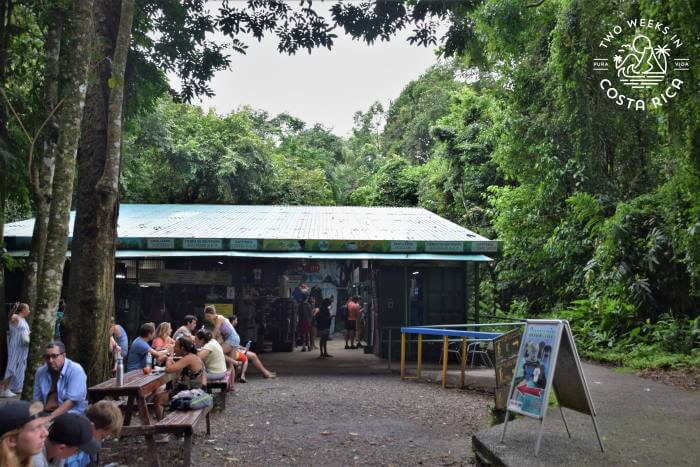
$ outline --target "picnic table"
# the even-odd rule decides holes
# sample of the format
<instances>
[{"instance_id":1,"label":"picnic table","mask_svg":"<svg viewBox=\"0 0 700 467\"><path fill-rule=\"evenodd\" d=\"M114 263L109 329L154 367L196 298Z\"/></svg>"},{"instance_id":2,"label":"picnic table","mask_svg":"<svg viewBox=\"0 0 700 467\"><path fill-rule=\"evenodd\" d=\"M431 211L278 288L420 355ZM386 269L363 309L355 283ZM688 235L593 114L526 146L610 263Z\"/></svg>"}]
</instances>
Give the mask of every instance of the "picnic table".
<instances>
[{"instance_id":1,"label":"picnic table","mask_svg":"<svg viewBox=\"0 0 700 467\"><path fill-rule=\"evenodd\" d=\"M88 389L88 398L92 404L106 398L111 398L116 400L121 397L127 397L124 422L125 427L130 426L135 401L138 408L141 424L146 427L154 424L148 410L147 398L161 386L166 384L176 378L177 373L156 373L144 374L140 368L124 374L123 385L116 386L116 378L109 379ZM156 446L152 430L144 433L153 464L160 465Z\"/></svg>"}]
</instances>

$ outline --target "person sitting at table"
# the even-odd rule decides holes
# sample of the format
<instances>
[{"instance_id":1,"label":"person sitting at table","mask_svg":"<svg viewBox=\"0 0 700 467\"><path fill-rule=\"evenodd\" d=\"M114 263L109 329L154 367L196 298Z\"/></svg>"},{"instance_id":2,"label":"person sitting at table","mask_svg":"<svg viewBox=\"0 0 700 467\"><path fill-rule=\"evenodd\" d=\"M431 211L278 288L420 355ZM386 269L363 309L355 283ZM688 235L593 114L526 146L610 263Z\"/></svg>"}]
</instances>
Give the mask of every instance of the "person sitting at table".
<instances>
[{"instance_id":1,"label":"person sitting at table","mask_svg":"<svg viewBox=\"0 0 700 467\"><path fill-rule=\"evenodd\" d=\"M172 329L170 322L161 322L156 329L155 336L151 344L151 347L156 350L161 350L166 349L171 353L174 346L175 340L171 337Z\"/></svg>"},{"instance_id":2,"label":"person sitting at table","mask_svg":"<svg viewBox=\"0 0 700 467\"><path fill-rule=\"evenodd\" d=\"M221 380L225 378L227 369L225 356L222 347L213 337L211 331L204 329L199 329L195 336L195 343L199 349L197 354L204 363L206 371L207 380L212 381Z\"/></svg>"},{"instance_id":3,"label":"person sitting at table","mask_svg":"<svg viewBox=\"0 0 700 467\"><path fill-rule=\"evenodd\" d=\"M92 435L94 440L100 445L107 437L114 436L118 436L121 431L123 424L123 414L115 401L102 400L88 407L85 414L87 418L92 424ZM81 451L65 459L64 467L87 467L92 465L96 466L99 465L99 455L97 454L91 457L88 453Z\"/></svg>"},{"instance_id":4,"label":"person sitting at table","mask_svg":"<svg viewBox=\"0 0 700 467\"><path fill-rule=\"evenodd\" d=\"M119 351L121 354L122 358L126 358L128 351L128 336L125 329L121 325L116 323L113 316L111 319L110 335ZM113 351L115 348L113 346Z\"/></svg>"},{"instance_id":5,"label":"person sitting at table","mask_svg":"<svg viewBox=\"0 0 700 467\"><path fill-rule=\"evenodd\" d=\"M264 366L259 356L245 347L240 346L240 337L234 328L238 323L238 319L236 315L232 315L229 319L232 330L233 338L229 340L234 343L234 349L238 351L238 359L243 362L244 368L241 373L240 381L246 383L245 374L245 368L247 368L247 361L251 361L256 369L262 374L264 378L275 378L277 373L267 370Z\"/></svg>"},{"instance_id":6,"label":"person sitting at table","mask_svg":"<svg viewBox=\"0 0 700 467\"><path fill-rule=\"evenodd\" d=\"M64 467L64 460L81 451L85 452L90 457L95 457L99 450L99 443L93 439L93 430L90 422L83 414L65 413L54 419L49 431L43 451L32 458L33 467Z\"/></svg>"},{"instance_id":7,"label":"person sitting at table","mask_svg":"<svg viewBox=\"0 0 700 467\"><path fill-rule=\"evenodd\" d=\"M33 400L42 402L46 411L51 413L50 417L54 418L68 412L84 413L87 406L87 377L81 365L67 358L64 344L60 341L51 341L45 346L44 355L45 364L36 369L33 392Z\"/></svg>"},{"instance_id":8,"label":"person sitting at table","mask_svg":"<svg viewBox=\"0 0 700 467\"><path fill-rule=\"evenodd\" d=\"M152 348L149 343L152 340L155 333L155 328L151 323L147 323L142 325L139 331L139 336L132 343L128 353L126 370L131 371L145 368L147 365L147 355L150 354L154 359L159 360L163 359L165 356L167 351L157 351Z\"/></svg>"},{"instance_id":9,"label":"person sitting at table","mask_svg":"<svg viewBox=\"0 0 700 467\"><path fill-rule=\"evenodd\" d=\"M20 400L12 400L0 404L0 466L7 467L30 467L32 463L32 457L42 452L48 433L49 418L42 411L44 406L39 402L32 403Z\"/></svg>"},{"instance_id":10,"label":"person sitting at table","mask_svg":"<svg viewBox=\"0 0 700 467\"><path fill-rule=\"evenodd\" d=\"M194 333L196 329L197 323L197 318L192 315L186 315L183 320L182 325L174 332L173 338L176 342L180 337L186 337L194 342Z\"/></svg>"},{"instance_id":11,"label":"person sitting at table","mask_svg":"<svg viewBox=\"0 0 700 467\"><path fill-rule=\"evenodd\" d=\"M205 387L207 382L207 375L205 365L201 358L198 355L198 351L194 343L185 337L180 337L175 344L174 350L175 356L181 357L176 362L173 357L168 357L165 364L165 371L169 373L180 373L178 379L175 381L173 390L169 392L158 392L154 398L154 409L158 419L162 419L164 408L172 397L180 391Z\"/></svg>"}]
</instances>

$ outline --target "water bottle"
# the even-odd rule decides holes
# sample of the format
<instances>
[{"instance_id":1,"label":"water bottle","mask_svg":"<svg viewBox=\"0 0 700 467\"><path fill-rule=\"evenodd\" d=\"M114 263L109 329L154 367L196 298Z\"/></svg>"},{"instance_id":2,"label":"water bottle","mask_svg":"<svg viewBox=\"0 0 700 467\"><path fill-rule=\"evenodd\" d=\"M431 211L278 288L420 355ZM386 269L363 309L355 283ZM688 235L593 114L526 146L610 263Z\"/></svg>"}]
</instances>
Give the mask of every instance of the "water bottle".
<instances>
[{"instance_id":1,"label":"water bottle","mask_svg":"<svg viewBox=\"0 0 700 467\"><path fill-rule=\"evenodd\" d=\"M153 364L153 358L149 351L146 356L146 367L148 368L152 368Z\"/></svg>"},{"instance_id":2,"label":"water bottle","mask_svg":"<svg viewBox=\"0 0 700 467\"><path fill-rule=\"evenodd\" d=\"M248 352L251 346L252 341L251 340L247 341L247 342L245 346L245 350L244 355Z\"/></svg>"},{"instance_id":3,"label":"water bottle","mask_svg":"<svg viewBox=\"0 0 700 467\"><path fill-rule=\"evenodd\" d=\"M119 387L123 385L124 373L124 368L122 355L119 351L117 354L116 381L116 386Z\"/></svg>"}]
</instances>

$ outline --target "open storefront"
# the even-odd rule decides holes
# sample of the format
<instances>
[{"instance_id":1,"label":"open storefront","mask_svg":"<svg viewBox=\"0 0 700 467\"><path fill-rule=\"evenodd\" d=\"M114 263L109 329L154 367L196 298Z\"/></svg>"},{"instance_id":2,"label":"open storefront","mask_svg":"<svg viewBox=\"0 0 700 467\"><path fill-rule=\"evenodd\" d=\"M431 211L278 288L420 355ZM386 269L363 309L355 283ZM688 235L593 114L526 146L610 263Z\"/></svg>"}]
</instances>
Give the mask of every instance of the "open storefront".
<instances>
[{"instance_id":1,"label":"open storefront","mask_svg":"<svg viewBox=\"0 0 700 467\"><path fill-rule=\"evenodd\" d=\"M383 327L462 322L478 319L479 308L478 291L480 264L492 264L499 245L421 208L378 208L344 207L179 205L127 205L120 208L115 270L115 318L132 335L141 323L148 321L177 323L187 314L201 315L205 305L212 304L225 316L237 314L241 339L254 341L257 350L290 351L295 346L299 296L297 288L303 283L320 298L334 297L332 313L352 295L358 295L365 308L365 340L380 352ZM11 254L17 257L27 256L33 223L29 220L6 225L5 241ZM19 299L22 272L8 272L13 285L8 291L8 300ZM343 331L344 323L339 320L333 324L334 331Z\"/></svg>"}]
</instances>

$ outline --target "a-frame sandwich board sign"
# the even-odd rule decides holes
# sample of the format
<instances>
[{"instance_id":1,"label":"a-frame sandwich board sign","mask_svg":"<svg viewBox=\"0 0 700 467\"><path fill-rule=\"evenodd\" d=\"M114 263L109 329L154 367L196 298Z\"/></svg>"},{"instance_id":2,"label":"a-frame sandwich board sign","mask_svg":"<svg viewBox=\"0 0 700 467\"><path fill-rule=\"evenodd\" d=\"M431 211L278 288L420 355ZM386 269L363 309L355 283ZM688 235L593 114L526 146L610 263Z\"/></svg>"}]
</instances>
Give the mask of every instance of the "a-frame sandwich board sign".
<instances>
[{"instance_id":1,"label":"a-frame sandwich board sign","mask_svg":"<svg viewBox=\"0 0 700 467\"><path fill-rule=\"evenodd\" d=\"M591 416L592 421L601 451L604 449L595 418L596 414L585 379L568 321L562 320L527 320L522 340L507 402L505 422L501 439L502 443L505 438L510 412L539 419L540 427L535 448L535 457L539 452L550 392L554 390L567 434L571 436L562 407L566 407Z\"/></svg>"}]
</instances>

